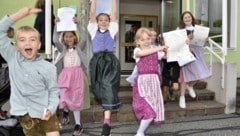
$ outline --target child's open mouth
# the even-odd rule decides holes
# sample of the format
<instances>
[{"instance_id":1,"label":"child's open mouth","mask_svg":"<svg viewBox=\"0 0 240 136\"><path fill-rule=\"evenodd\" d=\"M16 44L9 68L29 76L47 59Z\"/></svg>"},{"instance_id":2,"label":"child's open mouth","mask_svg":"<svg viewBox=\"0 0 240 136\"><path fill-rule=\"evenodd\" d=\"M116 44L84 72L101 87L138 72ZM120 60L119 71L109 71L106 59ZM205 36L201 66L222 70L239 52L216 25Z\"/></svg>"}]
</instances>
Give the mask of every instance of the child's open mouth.
<instances>
[{"instance_id":1,"label":"child's open mouth","mask_svg":"<svg viewBox=\"0 0 240 136\"><path fill-rule=\"evenodd\" d=\"M32 49L30 48L26 49L25 48L25 52L29 55L33 54L32 53Z\"/></svg>"}]
</instances>

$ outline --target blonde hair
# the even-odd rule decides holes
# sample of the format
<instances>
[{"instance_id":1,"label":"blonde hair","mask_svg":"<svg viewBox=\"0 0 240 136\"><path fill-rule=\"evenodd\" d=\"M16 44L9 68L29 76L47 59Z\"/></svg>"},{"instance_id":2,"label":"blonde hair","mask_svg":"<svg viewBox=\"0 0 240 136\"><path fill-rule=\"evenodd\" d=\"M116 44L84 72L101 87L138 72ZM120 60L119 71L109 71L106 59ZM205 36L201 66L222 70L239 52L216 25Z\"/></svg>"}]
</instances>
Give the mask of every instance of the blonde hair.
<instances>
[{"instance_id":1,"label":"blonde hair","mask_svg":"<svg viewBox=\"0 0 240 136\"><path fill-rule=\"evenodd\" d=\"M37 34L37 37L40 42L40 33L34 28L30 26L23 26L19 28L18 28L16 32L15 41L17 39L20 34L20 33L25 32L33 32Z\"/></svg>"},{"instance_id":2,"label":"blonde hair","mask_svg":"<svg viewBox=\"0 0 240 136\"><path fill-rule=\"evenodd\" d=\"M137 42L142 36L145 32L150 38L151 36L152 35L150 30L148 29L150 28L142 27L138 29L135 35L135 43L138 48L140 46Z\"/></svg>"}]
</instances>

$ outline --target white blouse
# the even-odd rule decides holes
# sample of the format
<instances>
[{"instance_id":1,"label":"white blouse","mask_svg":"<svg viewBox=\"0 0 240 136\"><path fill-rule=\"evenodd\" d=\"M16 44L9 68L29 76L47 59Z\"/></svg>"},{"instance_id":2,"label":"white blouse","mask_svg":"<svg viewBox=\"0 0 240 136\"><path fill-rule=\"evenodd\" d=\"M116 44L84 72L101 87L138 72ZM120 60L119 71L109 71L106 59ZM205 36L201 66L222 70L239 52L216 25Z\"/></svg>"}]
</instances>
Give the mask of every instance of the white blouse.
<instances>
[{"instance_id":1,"label":"white blouse","mask_svg":"<svg viewBox=\"0 0 240 136\"><path fill-rule=\"evenodd\" d=\"M80 66L81 62L80 57L78 55L76 50L74 49L68 49L68 52L67 50L65 57L64 55L64 60L63 64L64 62L64 67L69 67Z\"/></svg>"}]
</instances>

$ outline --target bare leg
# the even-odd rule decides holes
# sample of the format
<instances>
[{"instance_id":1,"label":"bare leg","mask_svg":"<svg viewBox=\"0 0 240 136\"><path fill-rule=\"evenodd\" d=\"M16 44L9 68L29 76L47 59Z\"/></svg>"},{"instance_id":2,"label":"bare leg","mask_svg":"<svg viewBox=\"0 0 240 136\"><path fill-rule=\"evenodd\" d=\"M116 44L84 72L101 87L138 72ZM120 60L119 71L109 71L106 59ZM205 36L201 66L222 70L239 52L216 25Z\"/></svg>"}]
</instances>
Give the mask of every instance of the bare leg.
<instances>
[{"instance_id":1,"label":"bare leg","mask_svg":"<svg viewBox=\"0 0 240 136\"><path fill-rule=\"evenodd\" d=\"M169 87L168 86L164 86L162 89L162 91L164 102L166 102L169 95Z\"/></svg>"},{"instance_id":2,"label":"bare leg","mask_svg":"<svg viewBox=\"0 0 240 136\"><path fill-rule=\"evenodd\" d=\"M60 136L60 135L59 131L53 131L55 132L50 132L46 133L46 136Z\"/></svg>"},{"instance_id":3,"label":"bare leg","mask_svg":"<svg viewBox=\"0 0 240 136\"><path fill-rule=\"evenodd\" d=\"M104 112L104 119L111 119L111 110L107 110L105 111Z\"/></svg>"},{"instance_id":4,"label":"bare leg","mask_svg":"<svg viewBox=\"0 0 240 136\"><path fill-rule=\"evenodd\" d=\"M175 82L174 84L173 82L172 89L175 91L179 90L179 83Z\"/></svg>"}]
</instances>

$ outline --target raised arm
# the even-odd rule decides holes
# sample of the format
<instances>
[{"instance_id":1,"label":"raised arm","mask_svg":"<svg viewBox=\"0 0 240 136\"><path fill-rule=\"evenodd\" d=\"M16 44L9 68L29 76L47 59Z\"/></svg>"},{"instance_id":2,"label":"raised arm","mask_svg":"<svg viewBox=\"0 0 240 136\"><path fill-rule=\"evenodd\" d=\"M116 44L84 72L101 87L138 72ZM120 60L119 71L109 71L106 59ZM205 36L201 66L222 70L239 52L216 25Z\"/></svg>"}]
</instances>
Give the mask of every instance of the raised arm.
<instances>
[{"instance_id":1,"label":"raised arm","mask_svg":"<svg viewBox=\"0 0 240 136\"><path fill-rule=\"evenodd\" d=\"M60 41L60 36L61 32L57 32L57 25L55 25L53 33L53 42L59 52L62 52L64 47L63 43L61 42ZM59 17L56 17L55 20L55 24L60 21Z\"/></svg>"},{"instance_id":2,"label":"raised arm","mask_svg":"<svg viewBox=\"0 0 240 136\"><path fill-rule=\"evenodd\" d=\"M9 16L11 20L15 22L31 14L35 14L41 12L42 10L37 8L33 8L25 7L21 9L14 13Z\"/></svg>"},{"instance_id":3,"label":"raised arm","mask_svg":"<svg viewBox=\"0 0 240 136\"><path fill-rule=\"evenodd\" d=\"M96 22L96 0L91 0L90 11L90 22L92 23Z\"/></svg>"},{"instance_id":4,"label":"raised arm","mask_svg":"<svg viewBox=\"0 0 240 136\"><path fill-rule=\"evenodd\" d=\"M60 40L60 32L57 32L56 27L57 27L55 24L53 35L53 42L59 52L62 52L63 51L64 45L63 46L62 42L60 42L59 38Z\"/></svg>"},{"instance_id":5,"label":"raised arm","mask_svg":"<svg viewBox=\"0 0 240 136\"><path fill-rule=\"evenodd\" d=\"M111 20L112 22L116 22L117 20L117 1L116 0L112 0L112 7Z\"/></svg>"},{"instance_id":6,"label":"raised arm","mask_svg":"<svg viewBox=\"0 0 240 136\"><path fill-rule=\"evenodd\" d=\"M83 25L79 24L78 25L79 32L80 34L80 39L79 37L80 40L77 46L77 48L81 48L79 49L84 50L85 46L86 48L87 42L86 44L87 40L87 33Z\"/></svg>"}]
</instances>

